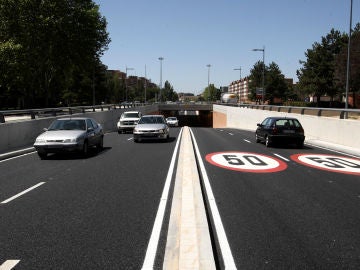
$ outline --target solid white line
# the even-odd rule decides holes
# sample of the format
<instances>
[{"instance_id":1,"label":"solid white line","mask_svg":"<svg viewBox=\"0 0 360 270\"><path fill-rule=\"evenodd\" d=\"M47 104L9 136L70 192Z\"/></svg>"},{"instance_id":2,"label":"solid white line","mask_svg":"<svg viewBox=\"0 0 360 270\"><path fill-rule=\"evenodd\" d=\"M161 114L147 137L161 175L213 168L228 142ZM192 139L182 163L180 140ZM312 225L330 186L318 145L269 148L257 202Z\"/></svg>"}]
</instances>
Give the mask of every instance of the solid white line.
<instances>
[{"instance_id":1,"label":"solid white line","mask_svg":"<svg viewBox=\"0 0 360 270\"><path fill-rule=\"evenodd\" d=\"M304 143L307 145L321 149L330 151L336 153L345 155L350 157L359 158L359 156L357 155L350 154L345 152L339 151L329 148L317 145L316 145L309 143Z\"/></svg>"},{"instance_id":2,"label":"solid white line","mask_svg":"<svg viewBox=\"0 0 360 270\"><path fill-rule=\"evenodd\" d=\"M45 184L45 182L41 182L37 184L17 194L6 200L1 202L1 204L5 204L21 196L38 187L44 184Z\"/></svg>"},{"instance_id":3,"label":"solid white line","mask_svg":"<svg viewBox=\"0 0 360 270\"><path fill-rule=\"evenodd\" d=\"M0 160L0 164L1 163L14 159L29 155L36 153L36 151L34 151L32 152L23 154L13 157L7 158L3 160Z\"/></svg>"},{"instance_id":4,"label":"solid white line","mask_svg":"<svg viewBox=\"0 0 360 270\"><path fill-rule=\"evenodd\" d=\"M251 141L246 139L244 139L245 142L250 143L251 143Z\"/></svg>"},{"instance_id":5,"label":"solid white line","mask_svg":"<svg viewBox=\"0 0 360 270\"><path fill-rule=\"evenodd\" d=\"M168 200L168 196L176 159L183 128L181 128L173 154L165 183L160 202L158 210L156 216L150 239L148 245L145 257L142 268L144 270L152 270L154 263L161 230L162 225L165 212L166 205Z\"/></svg>"},{"instance_id":6,"label":"solid white line","mask_svg":"<svg viewBox=\"0 0 360 270\"><path fill-rule=\"evenodd\" d=\"M290 160L278 154L274 153L273 152L274 155L288 162L290 161Z\"/></svg>"},{"instance_id":7,"label":"solid white line","mask_svg":"<svg viewBox=\"0 0 360 270\"><path fill-rule=\"evenodd\" d=\"M5 261L1 266L0 264L0 270L9 270L13 268L15 266L21 261L19 260L9 260Z\"/></svg>"},{"instance_id":8,"label":"solid white line","mask_svg":"<svg viewBox=\"0 0 360 270\"><path fill-rule=\"evenodd\" d=\"M201 156L195 137L191 129L190 130L193 140L197 158L200 167L201 173L205 187L206 192L210 207L211 212L213 219L221 252L223 259L225 269L230 270L237 269L235 264L229 244L227 238L222 222L216 203L208 177Z\"/></svg>"}]
</instances>

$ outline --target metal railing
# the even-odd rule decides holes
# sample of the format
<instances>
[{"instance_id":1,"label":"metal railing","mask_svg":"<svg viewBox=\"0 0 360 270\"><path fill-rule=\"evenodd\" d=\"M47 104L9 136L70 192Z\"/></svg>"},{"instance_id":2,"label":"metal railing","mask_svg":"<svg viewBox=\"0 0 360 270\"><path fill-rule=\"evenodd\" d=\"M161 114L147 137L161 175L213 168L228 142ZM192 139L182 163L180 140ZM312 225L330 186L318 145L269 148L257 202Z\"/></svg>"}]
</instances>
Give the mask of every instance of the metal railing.
<instances>
[{"instance_id":1,"label":"metal railing","mask_svg":"<svg viewBox=\"0 0 360 270\"><path fill-rule=\"evenodd\" d=\"M237 107L241 107L253 109L273 111L280 112L293 113L305 115L312 115L322 117L335 117L341 119L353 119L360 120L360 109L328 108L306 107L296 107L286 106L266 105L244 104L217 103L221 105Z\"/></svg>"},{"instance_id":2,"label":"metal railing","mask_svg":"<svg viewBox=\"0 0 360 270\"><path fill-rule=\"evenodd\" d=\"M29 119L33 119L46 117L50 117L64 115L70 115L78 113L94 112L99 111L110 110L114 110L124 108L128 108L140 106L145 105L141 103L122 103L120 104L109 104L90 106L63 107L53 108L34 109L22 110L6 110L0 111L0 123L4 123L9 121Z\"/></svg>"}]
</instances>

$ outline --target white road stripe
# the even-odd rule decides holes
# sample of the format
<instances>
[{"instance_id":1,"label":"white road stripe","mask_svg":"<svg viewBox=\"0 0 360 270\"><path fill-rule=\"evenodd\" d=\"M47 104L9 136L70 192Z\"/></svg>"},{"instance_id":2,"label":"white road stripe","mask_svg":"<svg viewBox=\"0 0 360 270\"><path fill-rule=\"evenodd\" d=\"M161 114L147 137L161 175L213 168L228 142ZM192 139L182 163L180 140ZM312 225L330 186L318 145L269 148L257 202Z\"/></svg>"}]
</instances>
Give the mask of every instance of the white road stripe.
<instances>
[{"instance_id":1,"label":"white road stripe","mask_svg":"<svg viewBox=\"0 0 360 270\"><path fill-rule=\"evenodd\" d=\"M290 161L290 160L278 154L274 153L273 152L274 155L288 162Z\"/></svg>"},{"instance_id":2,"label":"white road stripe","mask_svg":"<svg viewBox=\"0 0 360 270\"><path fill-rule=\"evenodd\" d=\"M15 266L21 261L19 260L9 260L5 261L1 266L0 264L0 270L9 270L13 268Z\"/></svg>"},{"instance_id":3,"label":"white road stripe","mask_svg":"<svg viewBox=\"0 0 360 270\"><path fill-rule=\"evenodd\" d=\"M251 143L251 141L246 139L244 139L245 142L250 143Z\"/></svg>"},{"instance_id":4,"label":"white road stripe","mask_svg":"<svg viewBox=\"0 0 360 270\"><path fill-rule=\"evenodd\" d=\"M37 184L17 194L4 201L1 202L1 204L5 204L21 196L38 187L44 184L45 184L45 182L41 182Z\"/></svg>"},{"instance_id":5,"label":"white road stripe","mask_svg":"<svg viewBox=\"0 0 360 270\"><path fill-rule=\"evenodd\" d=\"M195 150L201 173L205 187L206 192L210 207L211 212L213 219L221 252L223 259L225 269L229 270L233 270L237 269L235 264L229 244L227 238L222 222L216 203L208 177L201 156L195 137L191 129L190 130L193 139Z\"/></svg>"},{"instance_id":6,"label":"white road stripe","mask_svg":"<svg viewBox=\"0 0 360 270\"><path fill-rule=\"evenodd\" d=\"M168 196L176 159L179 146L180 139L182 134L183 128L181 128L173 154L167 176L159 205L155 220L150 239L148 245L145 257L142 268L142 270L152 270L154 263L161 230L162 225L165 212L166 205L168 200Z\"/></svg>"},{"instance_id":7,"label":"white road stripe","mask_svg":"<svg viewBox=\"0 0 360 270\"><path fill-rule=\"evenodd\" d=\"M1 163L14 159L29 155L36 153L36 151L32 151L34 152L27 153L12 157L1 160L0 159L0 163ZM2 156L4 156L3 154Z\"/></svg>"},{"instance_id":8,"label":"white road stripe","mask_svg":"<svg viewBox=\"0 0 360 270\"><path fill-rule=\"evenodd\" d=\"M235 134L231 133L227 133L232 136Z\"/></svg>"}]
</instances>

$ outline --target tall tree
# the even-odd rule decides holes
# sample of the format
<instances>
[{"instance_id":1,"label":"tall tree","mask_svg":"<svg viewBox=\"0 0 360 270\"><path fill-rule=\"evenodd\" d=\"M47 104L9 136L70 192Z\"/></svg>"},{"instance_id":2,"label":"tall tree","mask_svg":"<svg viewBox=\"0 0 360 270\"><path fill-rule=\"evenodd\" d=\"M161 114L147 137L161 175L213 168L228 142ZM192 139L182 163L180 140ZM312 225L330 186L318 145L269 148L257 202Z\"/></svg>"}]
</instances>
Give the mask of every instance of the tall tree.
<instances>
[{"instance_id":1,"label":"tall tree","mask_svg":"<svg viewBox=\"0 0 360 270\"><path fill-rule=\"evenodd\" d=\"M47 0L1 0L0 5L0 47L8 48L0 51L0 65L2 70L11 67L17 71L10 80L0 76L0 85L5 84L10 93L17 91L19 84L23 84L25 91L23 98L32 102L24 106L52 105L58 102L61 96L67 94L61 91L67 91L72 86L76 77L81 73L87 73L90 78L99 63L100 57L107 48L110 40L106 31L106 19L100 15L98 6L90 0L57 1ZM11 54L16 54L15 58L8 57ZM76 97L79 93L72 92Z\"/></svg>"},{"instance_id":2,"label":"tall tree","mask_svg":"<svg viewBox=\"0 0 360 270\"><path fill-rule=\"evenodd\" d=\"M282 73L279 67L275 62L270 62L269 66L265 66L265 96L264 100L270 102L268 103L273 104L275 99L279 99L284 100L286 95L288 91L288 87L285 80L285 76ZM250 72L250 77L249 75L250 82L249 86L250 90L249 98L253 100L257 100L258 101L262 99L262 96L260 97L256 90L258 88L262 88L262 80L264 64L259 60L253 67Z\"/></svg>"},{"instance_id":3,"label":"tall tree","mask_svg":"<svg viewBox=\"0 0 360 270\"><path fill-rule=\"evenodd\" d=\"M211 84L207 87L206 87L203 93L203 97L205 101L215 101L220 100L221 96L221 90L215 87L214 84Z\"/></svg>"},{"instance_id":4,"label":"tall tree","mask_svg":"<svg viewBox=\"0 0 360 270\"><path fill-rule=\"evenodd\" d=\"M317 97L317 101L319 105L321 95L327 95L333 98L333 97L338 94L338 89L336 86L334 78L335 62L335 56L339 53L345 42L346 35L332 29L331 32L321 39L321 43L315 42L312 47L312 49L308 49L305 55L308 60L299 62L304 66L297 71L297 75L299 79L299 85L307 94L311 94Z\"/></svg>"}]
</instances>

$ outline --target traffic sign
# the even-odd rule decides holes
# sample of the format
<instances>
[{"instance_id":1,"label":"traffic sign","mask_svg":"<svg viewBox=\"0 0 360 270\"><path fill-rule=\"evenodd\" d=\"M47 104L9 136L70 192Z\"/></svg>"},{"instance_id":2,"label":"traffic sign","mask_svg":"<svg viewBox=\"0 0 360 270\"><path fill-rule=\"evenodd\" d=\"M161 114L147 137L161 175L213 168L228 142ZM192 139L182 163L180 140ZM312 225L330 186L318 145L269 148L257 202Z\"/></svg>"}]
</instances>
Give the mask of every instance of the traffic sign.
<instances>
[{"instance_id":1,"label":"traffic sign","mask_svg":"<svg viewBox=\"0 0 360 270\"><path fill-rule=\"evenodd\" d=\"M291 159L294 161L307 166L323 170L340 173L347 174L360 175L360 159L343 156L332 155L320 154L296 154L291 156Z\"/></svg>"},{"instance_id":2,"label":"traffic sign","mask_svg":"<svg viewBox=\"0 0 360 270\"><path fill-rule=\"evenodd\" d=\"M205 158L211 164L222 168L236 171L258 173L265 173L276 172L284 170L287 168L287 164L284 162L276 158L260 154L255 153L243 152L230 151L226 152L218 152L207 154Z\"/></svg>"}]
</instances>

